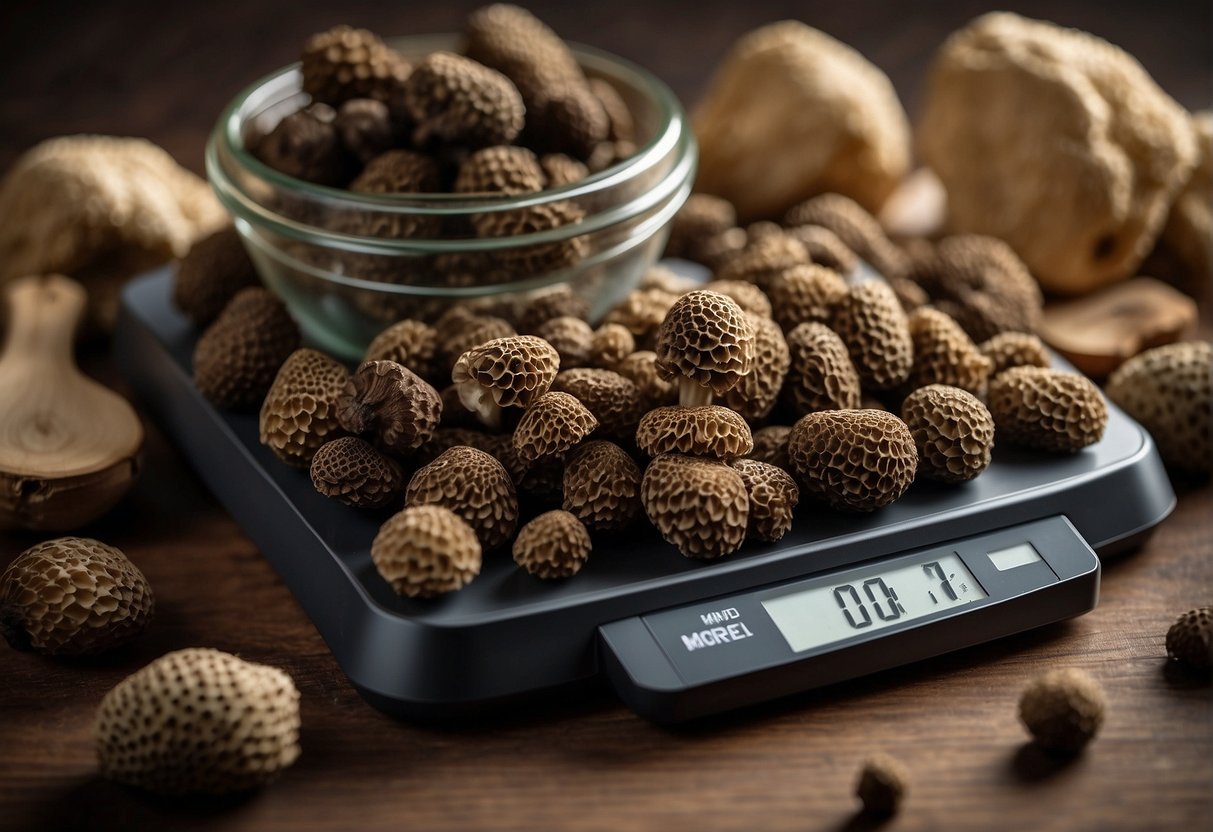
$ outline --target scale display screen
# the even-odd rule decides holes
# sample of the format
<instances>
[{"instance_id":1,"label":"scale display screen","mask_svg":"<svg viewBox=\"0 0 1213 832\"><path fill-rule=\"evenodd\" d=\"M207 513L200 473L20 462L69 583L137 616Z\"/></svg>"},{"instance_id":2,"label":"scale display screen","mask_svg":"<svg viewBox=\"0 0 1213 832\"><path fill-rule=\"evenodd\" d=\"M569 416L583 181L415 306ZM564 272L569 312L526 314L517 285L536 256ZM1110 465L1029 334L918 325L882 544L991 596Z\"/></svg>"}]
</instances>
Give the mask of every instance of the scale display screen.
<instances>
[{"instance_id":1,"label":"scale display screen","mask_svg":"<svg viewBox=\"0 0 1213 832\"><path fill-rule=\"evenodd\" d=\"M952 553L923 560L832 585L827 584L780 597L764 599L762 605L794 652L801 652L919 618L935 612L961 606L988 596L958 555Z\"/></svg>"}]
</instances>

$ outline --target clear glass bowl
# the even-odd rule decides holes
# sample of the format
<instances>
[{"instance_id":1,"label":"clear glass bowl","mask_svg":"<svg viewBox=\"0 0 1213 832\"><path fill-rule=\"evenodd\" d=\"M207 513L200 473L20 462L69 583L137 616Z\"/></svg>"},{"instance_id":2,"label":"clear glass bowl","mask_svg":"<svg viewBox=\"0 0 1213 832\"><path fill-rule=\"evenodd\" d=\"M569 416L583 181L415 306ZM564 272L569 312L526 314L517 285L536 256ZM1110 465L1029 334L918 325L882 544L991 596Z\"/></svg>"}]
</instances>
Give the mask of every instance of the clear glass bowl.
<instances>
[{"instance_id":1,"label":"clear glass bowl","mask_svg":"<svg viewBox=\"0 0 1213 832\"><path fill-rule=\"evenodd\" d=\"M285 301L310 341L333 354L356 360L379 330L404 317L434 320L453 303L518 304L561 283L587 300L595 320L630 291L663 250L669 222L691 192L697 160L696 141L677 98L660 80L631 63L590 47L571 47L586 73L610 81L629 105L636 123L636 154L577 183L522 196L473 196L450 194L392 195L364 194L312 184L279 173L253 157L244 144L250 137L264 134L284 116L308 104L297 64L277 71L242 92L223 112L207 144L206 165L212 186L229 212L265 284ZM537 230L509 237L477 238L470 230L472 217L488 213L531 210L581 218L578 222ZM457 47L455 34L399 38L390 43L408 56ZM416 234L425 229L426 236L383 236L384 230Z\"/></svg>"}]
</instances>

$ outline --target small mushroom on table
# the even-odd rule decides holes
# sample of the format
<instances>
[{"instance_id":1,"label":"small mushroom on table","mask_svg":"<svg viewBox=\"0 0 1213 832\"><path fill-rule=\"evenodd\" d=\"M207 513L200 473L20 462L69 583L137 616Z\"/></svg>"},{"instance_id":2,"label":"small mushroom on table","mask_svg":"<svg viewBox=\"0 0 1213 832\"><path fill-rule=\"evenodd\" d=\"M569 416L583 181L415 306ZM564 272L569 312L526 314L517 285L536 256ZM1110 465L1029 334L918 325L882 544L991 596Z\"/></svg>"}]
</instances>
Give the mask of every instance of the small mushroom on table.
<instances>
[{"instance_id":1,"label":"small mushroom on table","mask_svg":"<svg viewBox=\"0 0 1213 832\"><path fill-rule=\"evenodd\" d=\"M719 558L736 551L744 542L749 519L749 500L744 481L738 472L721 461L664 453L649 464L641 483L641 500L647 516L665 540L675 546L686 557L704 559Z\"/></svg>"},{"instance_id":2,"label":"small mushroom on table","mask_svg":"<svg viewBox=\"0 0 1213 832\"><path fill-rule=\"evenodd\" d=\"M688 292L677 300L666 315L658 332L656 348L658 370L664 378L677 380L680 404L687 406L711 404L712 395L723 396L752 368L754 330L749 318L737 303L725 295L705 290Z\"/></svg>"},{"instance_id":3,"label":"small mushroom on table","mask_svg":"<svg viewBox=\"0 0 1213 832\"><path fill-rule=\"evenodd\" d=\"M474 412L485 425L495 429L501 426L501 410L506 407L526 408L549 389L560 367L560 356L548 342L538 337L525 335L497 338L470 349L459 357L452 372L452 381L457 385L460 399L466 408Z\"/></svg>"}]
</instances>

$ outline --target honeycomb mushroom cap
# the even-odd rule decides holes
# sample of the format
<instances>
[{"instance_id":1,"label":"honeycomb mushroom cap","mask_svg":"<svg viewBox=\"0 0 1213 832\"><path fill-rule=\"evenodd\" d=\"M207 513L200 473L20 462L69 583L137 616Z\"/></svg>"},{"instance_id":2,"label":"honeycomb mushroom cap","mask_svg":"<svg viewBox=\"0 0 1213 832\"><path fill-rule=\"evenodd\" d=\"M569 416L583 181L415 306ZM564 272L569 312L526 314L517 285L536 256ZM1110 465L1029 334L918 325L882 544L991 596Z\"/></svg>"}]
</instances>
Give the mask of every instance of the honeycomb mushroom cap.
<instances>
[{"instance_id":1,"label":"honeycomb mushroom cap","mask_svg":"<svg viewBox=\"0 0 1213 832\"><path fill-rule=\"evenodd\" d=\"M780 233L759 236L751 240L748 234L744 247L730 257L714 271L714 279L719 280L735 280L752 282L764 291L768 291L774 277L785 270L796 266L809 264L811 260L807 248L798 240L786 234Z\"/></svg>"},{"instance_id":2,"label":"honeycomb mushroom cap","mask_svg":"<svg viewBox=\"0 0 1213 832\"><path fill-rule=\"evenodd\" d=\"M1208 671L1213 664L1213 607L1203 606L1184 613L1171 625L1166 635L1166 649L1168 657L1181 662L1195 670Z\"/></svg>"},{"instance_id":3,"label":"honeycomb mushroom cap","mask_svg":"<svg viewBox=\"0 0 1213 832\"><path fill-rule=\"evenodd\" d=\"M0 576L0 631L13 647L50 655L81 655L98 653L123 645L141 634L154 614L154 596L145 576L120 550L92 539L68 537L39 543L20 554Z\"/></svg>"},{"instance_id":4,"label":"honeycomb mushroom cap","mask_svg":"<svg viewBox=\"0 0 1213 832\"><path fill-rule=\"evenodd\" d=\"M336 416L343 429L356 434L372 434L382 446L398 454L407 455L428 441L442 419L442 399L434 388L406 367L393 361L365 361L345 384L336 404Z\"/></svg>"},{"instance_id":5,"label":"honeycomb mushroom cap","mask_svg":"<svg viewBox=\"0 0 1213 832\"><path fill-rule=\"evenodd\" d=\"M436 160L427 154L405 149L394 149L372 159L350 185L349 190L356 193L379 194L414 194L442 191L442 172ZM341 230L363 236L397 239L422 238L436 235L440 230L440 223L433 218L409 213L364 212L354 211L342 216L340 220Z\"/></svg>"},{"instance_id":6,"label":"honeycomb mushroom cap","mask_svg":"<svg viewBox=\"0 0 1213 832\"><path fill-rule=\"evenodd\" d=\"M636 443L640 450L651 457L669 453L725 459L744 456L752 451L753 445L749 426L738 413L726 407L710 405L692 407L676 406L661 407L650 411L640 420L636 435Z\"/></svg>"},{"instance_id":7,"label":"honeycomb mushroom cap","mask_svg":"<svg viewBox=\"0 0 1213 832\"><path fill-rule=\"evenodd\" d=\"M472 148L509 144L523 128L525 108L518 90L509 78L469 58L447 52L434 52L417 64L403 86L402 104L415 127L413 137L415 145L422 146L432 141Z\"/></svg>"},{"instance_id":8,"label":"honeycomb mushroom cap","mask_svg":"<svg viewBox=\"0 0 1213 832\"><path fill-rule=\"evenodd\" d=\"M482 563L482 546L477 534L460 513L439 504L412 504L385 521L372 543L371 556L376 568L397 594L410 597L429 598L461 589L479 574Z\"/></svg>"},{"instance_id":9,"label":"honeycomb mushroom cap","mask_svg":"<svg viewBox=\"0 0 1213 832\"><path fill-rule=\"evenodd\" d=\"M1007 369L1017 366L1028 366L1049 367L1051 363L1049 353L1043 342L1035 335L1022 332L1002 332L982 342L978 347L991 362L990 378Z\"/></svg>"},{"instance_id":10,"label":"honeycomb mushroom cap","mask_svg":"<svg viewBox=\"0 0 1213 832\"><path fill-rule=\"evenodd\" d=\"M445 338L441 338L438 351L444 364L448 381L454 365L461 355L474 348L493 340L514 336L518 334L511 322L494 315L472 315L459 321L438 321L435 327L441 333L449 333Z\"/></svg>"},{"instance_id":11,"label":"honeycomb mushroom cap","mask_svg":"<svg viewBox=\"0 0 1213 832\"><path fill-rule=\"evenodd\" d=\"M589 171L585 164L563 153L546 153L539 157L539 162L545 177L545 188L556 188L582 181L589 175Z\"/></svg>"},{"instance_id":12,"label":"honeycomb mushroom cap","mask_svg":"<svg viewBox=\"0 0 1213 832\"><path fill-rule=\"evenodd\" d=\"M664 256L688 259L697 262L702 262L704 242L737 225L736 209L728 200L710 194L692 193L671 221L669 235Z\"/></svg>"},{"instance_id":13,"label":"honeycomb mushroom cap","mask_svg":"<svg viewBox=\"0 0 1213 832\"><path fill-rule=\"evenodd\" d=\"M218 317L230 300L242 289L259 285L259 278L234 226L228 225L196 241L178 265L174 281L173 303L197 326L206 326Z\"/></svg>"},{"instance_id":14,"label":"honeycomb mushroom cap","mask_svg":"<svg viewBox=\"0 0 1213 832\"><path fill-rule=\"evenodd\" d=\"M546 321L536 329L535 335L547 341L559 354L561 367L567 369L585 366L590 363L590 357L593 346L594 330L589 324L580 318L569 316L560 316Z\"/></svg>"},{"instance_id":15,"label":"honeycomb mushroom cap","mask_svg":"<svg viewBox=\"0 0 1213 832\"><path fill-rule=\"evenodd\" d=\"M619 324L605 323L593 332L588 359L591 366L608 369L612 369L635 350L635 340L629 329Z\"/></svg>"},{"instance_id":16,"label":"honeycomb mushroom cap","mask_svg":"<svg viewBox=\"0 0 1213 832\"><path fill-rule=\"evenodd\" d=\"M214 649L192 648L168 653L122 681L102 699L94 726L101 775L118 782L164 794L210 793L215 794L243 791L265 784L299 757L299 694L290 676L274 667L248 662Z\"/></svg>"},{"instance_id":17,"label":"honeycomb mushroom cap","mask_svg":"<svg viewBox=\"0 0 1213 832\"><path fill-rule=\"evenodd\" d=\"M982 473L990 464L995 432L994 420L983 403L972 394L960 388L933 383L915 390L902 402L901 417L911 431L918 454L918 474L937 481L952 483L968 481Z\"/></svg>"},{"instance_id":18,"label":"honeycomb mushroom cap","mask_svg":"<svg viewBox=\"0 0 1213 832\"><path fill-rule=\"evenodd\" d=\"M534 334L542 323L556 317L569 316L585 320L589 318L590 311L588 302L567 285L559 284L554 286L523 295L520 299L521 303L515 324L520 334Z\"/></svg>"},{"instance_id":19,"label":"honeycomb mushroom cap","mask_svg":"<svg viewBox=\"0 0 1213 832\"><path fill-rule=\"evenodd\" d=\"M564 153L589 162L597 149L608 140L611 127L610 119L602 103L583 80L548 88L535 109L530 111L525 133L525 140L543 152Z\"/></svg>"},{"instance_id":20,"label":"honeycomb mushroom cap","mask_svg":"<svg viewBox=\"0 0 1213 832\"><path fill-rule=\"evenodd\" d=\"M1106 709L1106 700L1100 684L1084 671L1074 668L1064 668L1046 673L1034 680L1022 693L1019 703L1020 719L1041 747L1050 751L1071 755L1081 751L1094 737L1102 725Z\"/></svg>"},{"instance_id":21,"label":"honeycomb mushroom cap","mask_svg":"<svg viewBox=\"0 0 1213 832\"><path fill-rule=\"evenodd\" d=\"M302 88L314 101L336 106L352 99L371 99L385 103L399 96L401 87L412 67L399 53L389 47L376 35L365 29L356 29L346 25L340 25L313 35L304 44L301 59Z\"/></svg>"},{"instance_id":22,"label":"honeycomb mushroom cap","mask_svg":"<svg viewBox=\"0 0 1213 832\"><path fill-rule=\"evenodd\" d=\"M639 495L641 470L631 456L618 446L608 441L594 440L583 444L570 455L563 471L563 509L573 514L591 530L613 531L622 529L629 525L640 510Z\"/></svg>"},{"instance_id":23,"label":"honeycomb mushroom cap","mask_svg":"<svg viewBox=\"0 0 1213 832\"><path fill-rule=\"evenodd\" d=\"M417 470L409 482L405 497L405 505L409 507L432 505L444 506L454 512L471 526L485 551L492 551L507 542L515 532L518 515L518 503L514 484L508 472L497 459L483 451L464 446L455 446L442 453L432 462Z\"/></svg>"},{"instance_id":24,"label":"honeycomb mushroom cap","mask_svg":"<svg viewBox=\"0 0 1213 832\"><path fill-rule=\"evenodd\" d=\"M1169 464L1182 469L1207 473L1213 469L1213 440L1210 436L1210 426L1213 421L1213 347L1207 342L1191 341L1162 346L1139 354L1118 368L1108 380L1106 395L1151 432L1162 458Z\"/></svg>"},{"instance_id":25,"label":"honeycomb mushroom cap","mask_svg":"<svg viewBox=\"0 0 1213 832\"><path fill-rule=\"evenodd\" d=\"M822 411L805 415L793 426L788 442L788 452L793 472L803 489L811 496L837 509L864 512L876 510L899 499L913 482L919 457L909 428L895 416L880 409Z\"/></svg>"},{"instance_id":26,"label":"honeycomb mushroom cap","mask_svg":"<svg viewBox=\"0 0 1213 832\"><path fill-rule=\"evenodd\" d=\"M762 318L772 319L772 305L770 300L762 289L755 284L747 281L732 279L717 279L705 284L702 288L707 291L713 291L731 298L746 313Z\"/></svg>"},{"instance_id":27,"label":"honeycomb mushroom cap","mask_svg":"<svg viewBox=\"0 0 1213 832\"><path fill-rule=\"evenodd\" d=\"M1107 407L1098 388L1086 378L1078 374L1038 367L1015 367L1001 373L991 381L988 396L988 407L994 419L998 437L1018 445L1039 450L1057 452L1075 452L1100 440L1106 427L1108 416Z\"/></svg>"},{"instance_id":28,"label":"honeycomb mushroom cap","mask_svg":"<svg viewBox=\"0 0 1213 832\"><path fill-rule=\"evenodd\" d=\"M319 493L357 508L380 508L398 501L403 494L405 484L403 471L398 463L383 454L367 442L356 437L342 437L331 441L320 447L312 458L310 474L313 485Z\"/></svg>"},{"instance_id":29,"label":"honeycomb mushroom cap","mask_svg":"<svg viewBox=\"0 0 1213 832\"><path fill-rule=\"evenodd\" d=\"M777 404L791 361L790 352L780 326L770 319L751 315L751 323L754 329L752 370L724 395L724 403L748 420L755 421L766 418Z\"/></svg>"},{"instance_id":30,"label":"honeycomb mushroom cap","mask_svg":"<svg viewBox=\"0 0 1213 832\"><path fill-rule=\"evenodd\" d=\"M636 289L624 297L622 301L610 310L604 319L604 323L612 323L622 325L631 332L638 346L651 346L655 343L658 332L666 316L678 298L678 295L661 288Z\"/></svg>"},{"instance_id":31,"label":"honeycomb mushroom cap","mask_svg":"<svg viewBox=\"0 0 1213 832\"><path fill-rule=\"evenodd\" d=\"M543 190L545 183L545 173L533 151L518 146L501 145L481 149L469 155L460 166L453 189L455 193L472 194L496 193L513 195L531 193Z\"/></svg>"},{"instance_id":32,"label":"honeycomb mushroom cap","mask_svg":"<svg viewBox=\"0 0 1213 832\"><path fill-rule=\"evenodd\" d=\"M693 400L711 396L709 392L722 396L752 369L754 328L746 315L732 298L713 292L700 290L690 292L679 298L669 310L658 331L656 347L657 366L664 378L678 379L684 404L705 403ZM704 396L694 395L694 387L704 388Z\"/></svg>"},{"instance_id":33,"label":"honeycomb mushroom cap","mask_svg":"<svg viewBox=\"0 0 1213 832\"><path fill-rule=\"evenodd\" d=\"M747 458L767 463L786 470L790 469L790 462L787 449L788 440L792 427L784 425L769 425L753 431L753 449Z\"/></svg>"},{"instance_id":34,"label":"honeycomb mushroom cap","mask_svg":"<svg viewBox=\"0 0 1213 832\"><path fill-rule=\"evenodd\" d=\"M338 420L339 402L350 378L344 366L334 359L314 349L302 348L291 354L283 364L263 402L259 417L259 440L280 459L293 467L307 468L318 448L341 433L342 427Z\"/></svg>"},{"instance_id":35,"label":"honeycomb mushroom cap","mask_svg":"<svg viewBox=\"0 0 1213 832\"><path fill-rule=\"evenodd\" d=\"M613 367L616 372L633 382L640 394L645 412L655 407L672 404L677 401L678 393L677 386L670 380L662 378L656 367L656 352L645 350L639 350L633 352Z\"/></svg>"},{"instance_id":36,"label":"honeycomb mushroom cap","mask_svg":"<svg viewBox=\"0 0 1213 832\"><path fill-rule=\"evenodd\" d=\"M910 169L910 132L908 120L888 77L854 49L803 23L789 20L761 27L739 39L721 63L692 119L700 145L700 166L696 187L732 200L743 218L777 216L805 197L827 191L845 192L876 211Z\"/></svg>"},{"instance_id":37,"label":"honeycomb mushroom cap","mask_svg":"<svg viewBox=\"0 0 1213 832\"><path fill-rule=\"evenodd\" d=\"M757 540L774 542L780 540L792 526L795 507L799 500L799 489L792 477L783 469L771 464L753 459L735 459L729 463L741 476L746 488L749 500L749 520L747 536Z\"/></svg>"},{"instance_id":38,"label":"honeycomb mushroom cap","mask_svg":"<svg viewBox=\"0 0 1213 832\"><path fill-rule=\"evenodd\" d=\"M906 767L896 759L886 754L878 753L864 760L855 789L855 793L862 803L864 812L873 817L887 817L896 813L908 789L909 773Z\"/></svg>"},{"instance_id":39,"label":"honeycomb mushroom cap","mask_svg":"<svg viewBox=\"0 0 1213 832\"><path fill-rule=\"evenodd\" d=\"M785 226L794 227L809 225L827 228L848 248L886 278L894 278L904 274L908 266L907 256L886 235L878 220L856 201L838 193L823 193L793 207L784 215Z\"/></svg>"},{"instance_id":40,"label":"honeycomb mushroom cap","mask_svg":"<svg viewBox=\"0 0 1213 832\"><path fill-rule=\"evenodd\" d=\"M299 330L283 304L269 290L255 287L239 291L196 343L193 355L194 381L199 392L216 406L233 409L250 409L260 405L281 366L299 345Z\"/></svg>"},{"instance_id":41,"label":"honeycomb mushroom cap","mask_svg":"<svg viewBox=\"0 0 1213 832\"><path fill-rule=\"evenodd\" d=\"M498 238L540 234L580 223L584 217L584 210L572 201L547 202L516 209L474 214L470 219L478 237L485 238ZM493 252L493 262L505 275L530 278L576 265L586 255L588 244L585 235L566 236L552 242L499 248Z\"/></svg>"},{"instance_id":42,"label":"honeycomb mushroom cap","mask_svg":"<svg viewBox=\"0 0 1213 832\"><path fill-rule=\"evenodd\" d=\"M528 466L538 460L547 457L560 457L580 442L598 427L598 421L588 409L571 394L557 392L548 392L539 397L527 408L513 433L512 443L514 451L523 464Z\"/></svg>"},{"instance_id":43,"label":"honeycomb mushroom cap","mask_svg":"<svg viewBox=\"0 0 1213 832\"><path fill-rule=\"evenodd\" d=\"M896 388L907 380L913 364L913 344L906 315L891 288L882 281L866 281L851 287L847 296L837 303L831 322L832 327L846 345L861 383L865 389L886 390Z\"/></svg>"},{"instance_id":44,"label":"honeycomb mushroom cap","mask_svg":"<svg viewBox=\"0 0 1213 832\"><path fill-rule=\"evenodd\" d=\"M559 369L561 357L549 343L538 337L525 335L498 338L471 348L457 359L452 372L452 381L458 386L461 400L466 408L477 413L486 424L499 423L500 408L509 407L525 408L549 389Z\"/></svg>"},{"instance_id":45,"label":"honeycomb mushroom cap","mask_svg":"<svg viewBox=\"0 0 1213 832\"><path fill-rule=\"evenodd\" d=\"M371 342L363 358L364 362L387 360L402 365L424 379L433 379L437 374L439 334L435 328L419 320L403 319L383 330Z\"/></svg>"},{"instance_id":46,"label":"honeycomb mushroom cap","mask_svg":"<svg viewBox=\"0 0 1213 832\"><path fill-rule=\"evenodd\" d=\"M789 227L785 233L805 246L812 263L832 270L843 277L849 276L857 270L859 259L855 252L850 249L834 231L819 225L808 224Z\"/></svg>"},{"instance_id":47,"label":"honeycomb mushroom cap","mask_svg":"<svg viewBox=\"0 0 1213 832\"><path fill-rule=\"evenodd\" d=\"M772 278L769 288L775 319L788 333L801 323L813 321L825 323L830 321L834 308L847 296L849 289L844 279L834 271L823 266L812 264L806 264L789 268Z\"/></svg>"},{"instance_id":48,"label":"honeycomb mushroom cap","mask_svg":"<svg viewBox=\"0 0 1213 832\"><path fill-rule=\"evenodd\" d=\"M737 471L722 462L673 454L666 454L651 460L641 481L641 501L648 518L667 542L673 545L687 558L715 559L735 552L744 541L749 519L749 500L743 479Z\"/></svg>"},{"instance_id":49,"label":"honeycomb mushroom cap","mask_svg":"<svg viewBox=\"0 0 1213 832\"><path fill-rule=\"evenodd\" d=\"M1196 142L1188 113L1158 87L1138 62L1124 51L1090 34L1003 12L980 16L947 40L934 61L916 137L918 153L939 177L947 191L948 225L952 231L985 234L1007 240L1049 292L1082 294L1133 274L1157 237L1169 207L1197 161ZM1037 148L1032 154L1015 152L1026 147Z\"/></svg>"},{"instance_id":50,"label":"honeycomb mushroom cap","mask_svg":"<svg viewBox=\"0 0 1213 832\"><path fill-rule=\"evenodd\" d=\"M860 401L860 381L847 349L841 338L825 324L814 322L799 324L787 337L790 361L781 396L796 416L823 410L841 410L858 408Z\"/></svg>"},{"instance_id":51,"label":"honeycomb mushroom cap","mask_svg":"<svg viewBox=\"0 0 1213 832\"><path fill-rule=\"evenodd\" d=\"M605 438L628 439L633 437L639 422L645 411L645 401L638 387L628 379L614 371L594 368L577 368L560 372L553 382L551 390L570 394L579 400L593 415L599 423L598 432Z\"/></svg>"},{"instance_id":52,"label":"honeycomb mushroom cap","mask_svg":"<svg viewBox=\"0 0 1213 832\"><path fill-rule=\"evenodd\" d=\"M570 512L562 510L553 510L539 515L521 528L513 545L513 559L521 567L534 576L544 579L558 579L570 577L578 572L588 559L592 548L590 536L580 519Z\"/></svg>"},{"instance_id":53,"label":"honeycomb mushroom cap","mask_svg":"<svg viewBox=\"0 0 1213 832\"><path fill-rule=\"evenodd\" d=\"M913 345L913 363L907 382L908 387L915 388L936 384L957 387L979 396L985 393L992 362L973 342L961 327L949 315L930 307L921 307L908 315L908 325Z\"/></svg>"}]
</instances>

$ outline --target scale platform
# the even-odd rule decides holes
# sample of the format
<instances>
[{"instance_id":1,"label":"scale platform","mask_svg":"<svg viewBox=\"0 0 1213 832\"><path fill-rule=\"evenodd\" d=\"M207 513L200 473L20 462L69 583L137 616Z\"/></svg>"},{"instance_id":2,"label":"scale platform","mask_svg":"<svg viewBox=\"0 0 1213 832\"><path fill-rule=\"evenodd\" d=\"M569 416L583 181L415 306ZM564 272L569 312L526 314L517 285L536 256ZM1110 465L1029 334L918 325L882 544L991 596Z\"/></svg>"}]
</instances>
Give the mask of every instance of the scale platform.
<instances>
[{"instance_id":1,"label":"scale platform","mask_svg":"<svg viewBox=\"0 0 1213 832\"><path fill-rule=\"evenodd\" d=\"M376 530L390 513L366 513L329 500L313 490L307 472L290 469L258 443L257 415L217 411L196 391L190 378L195 332L171 303L173 273L167 268L136 279L124 291L115 348L119 364L139 396L298 598L355 687L376 708L412 718L449 718L546 693L568 692L605 677L636 711L659 721L683 720L901 665L1081 614L1097 603L1101 555L1132 547L1174 508L1175 496L1148 433L1113 405L1104 439L1074 456L1056 456L999 446L986 473L959 488L917 481L900 501L869 515L841 514L802 500L793 529L777 544L749 542L735 555L709 562L686 559L643 523L625 537L595 537L593 556L577 576L564 582L542 582L516 567L506 550L486 557L481 574L460 592L429 601L398 597L376 572L368 552Z\"/></svg>"}]
</instances>

